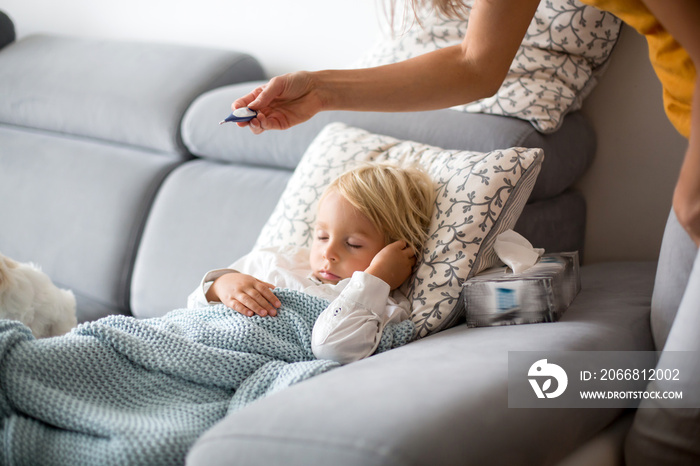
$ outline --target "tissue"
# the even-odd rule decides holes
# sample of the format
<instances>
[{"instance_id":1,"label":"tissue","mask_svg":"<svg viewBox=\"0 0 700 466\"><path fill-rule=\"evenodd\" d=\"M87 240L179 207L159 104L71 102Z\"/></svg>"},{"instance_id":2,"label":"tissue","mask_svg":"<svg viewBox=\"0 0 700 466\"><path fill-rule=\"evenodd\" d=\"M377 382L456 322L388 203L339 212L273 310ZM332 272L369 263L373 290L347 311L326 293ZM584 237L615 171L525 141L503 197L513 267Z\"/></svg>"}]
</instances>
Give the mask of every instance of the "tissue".
<instances>
[{"instance_id":1,"label":"tissue","mask_svg":"<svg viewBox=\"0 0 700 466\"><path fill-rule=\"evenodd\" d=\"M544 252L544 249L538 248L533 248L532 244L525 238L512 230L506 230L497 237L494 244L494 249L500 260L510 268L515 273L521 273L535 265Z\"/></svg>"},{"instance_id":2,"label":"tissue","mask_svg":"<svg viewBox=\"0 0 700 466\"><path fill-rule=\"evenodd\" d=\"M465 308L466 319L468 327L475 327L552 322L558 321L580 290L579 260L577 252L563 252L544 255L535 265L520 273L513 273L505 266L495 267L484 271L464 283L459 304Z\"/></svg>"}]
</instances>

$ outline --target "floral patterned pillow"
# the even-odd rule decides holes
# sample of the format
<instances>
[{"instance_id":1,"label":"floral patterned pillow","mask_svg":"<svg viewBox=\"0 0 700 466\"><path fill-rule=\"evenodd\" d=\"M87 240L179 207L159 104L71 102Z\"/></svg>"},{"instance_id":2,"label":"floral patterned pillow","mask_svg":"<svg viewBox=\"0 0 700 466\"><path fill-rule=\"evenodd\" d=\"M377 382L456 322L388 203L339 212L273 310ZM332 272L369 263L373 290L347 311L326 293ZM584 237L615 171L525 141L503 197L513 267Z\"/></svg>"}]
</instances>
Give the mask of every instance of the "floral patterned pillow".
<instances>
[{"instance_id":1,"label":"floral patterned pillow","mask_svg":"<svg viewBox=\"0 0 700 466\"><path fill-rule=\"evenodd\" d=\"M544 0L539 6L502 86L494 96L470 104L453 107L455 110L515 117L531 122L537 130L545 133L557 130L566 114L580 108L583 100L595 86L617 41L622 21L613 15L582 4L576 0ZM354 66L371 67L400 61L441 48L461 43L469 21L444 19L427 8L418 13L422 24L414 23L408 31L393 40L383 40Z\"/></svg>"},{"instance_id":2,"label":"floral patterned pillow","mask_svg":"<svg viewBox=\"0 0 700 466\"><path fill-rule=\"evenodd\" d=\"M422 337L451 326L459 317L455 309L463 282L480 271L495 264L498 258L493 250L493 242L498 234L513 227L527 200L538 175L544 155L541 149L512 148L484 153L443 149L375 134L340 123L333 123L325 127L309 146L258 239L256 248L284 245L311 246L318 200L328 184L338 176L358 163L369 161L390 161L400 165L418 164L426 170L436 183L437 197L427 240L412 276L403 286L403 291L413 304L412 319L417 327L417 336Z\"/></svg>"}]
</instances>

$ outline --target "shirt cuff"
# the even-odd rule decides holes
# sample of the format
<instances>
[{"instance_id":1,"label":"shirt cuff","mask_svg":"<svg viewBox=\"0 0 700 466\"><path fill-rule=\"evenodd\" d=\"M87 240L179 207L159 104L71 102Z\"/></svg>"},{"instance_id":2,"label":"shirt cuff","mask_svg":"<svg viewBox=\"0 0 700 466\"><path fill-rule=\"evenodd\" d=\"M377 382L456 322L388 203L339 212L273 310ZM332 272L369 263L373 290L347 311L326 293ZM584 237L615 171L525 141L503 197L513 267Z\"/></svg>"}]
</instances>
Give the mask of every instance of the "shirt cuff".
<instances>
[{"instance_id":1,"label":"shirt cuff","mask_svg":"<svg viewBox=\"0 0 700 466\"><path fill-rule=\"evenodd\" d=\"M200 285L192 292L188 298L188 309L219 303L215 301L209 301L206 299L206 295L213 281L222 276L228 273L237 273L237 270L225 268L227 269L215 269L206 273L200 282Z\"/></svg>"},{"instance_id":2,"label":"shirt cuff","mask_svg":"<svg viewBox=\"0 0 700 466\"><path fill-rule=\"evenodd\" d=\"M381 279L368 273L356 270L345 288L344 288L339 297L358 303L361 307L375 311L378 315L382 315L385 308L388 297L391 290L389 285Z\"/></svg>"}]
</instances>

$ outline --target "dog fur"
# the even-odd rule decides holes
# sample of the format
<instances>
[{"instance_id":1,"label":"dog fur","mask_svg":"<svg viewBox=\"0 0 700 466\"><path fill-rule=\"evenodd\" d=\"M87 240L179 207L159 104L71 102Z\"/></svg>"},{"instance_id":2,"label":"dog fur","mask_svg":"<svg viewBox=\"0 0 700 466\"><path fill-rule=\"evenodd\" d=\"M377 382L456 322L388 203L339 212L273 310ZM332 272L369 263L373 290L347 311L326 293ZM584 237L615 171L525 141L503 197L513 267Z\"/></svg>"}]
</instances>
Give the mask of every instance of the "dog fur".
<instances>
[{"instance_id":1,"label":"dog fur","mask_svg":"<svg viewBox=\"0 0 700 466\"><path fill-rule=\"evenodd\" d=\"M0 254L0 318L5 319L18 320L28 326L36 338L41 338L61 335L66 333L77 325L76 312L76 300L71 290L60 289L54 285L50 278L35 265L30 263L19 263Z\"/></svg>"}]
</instances>

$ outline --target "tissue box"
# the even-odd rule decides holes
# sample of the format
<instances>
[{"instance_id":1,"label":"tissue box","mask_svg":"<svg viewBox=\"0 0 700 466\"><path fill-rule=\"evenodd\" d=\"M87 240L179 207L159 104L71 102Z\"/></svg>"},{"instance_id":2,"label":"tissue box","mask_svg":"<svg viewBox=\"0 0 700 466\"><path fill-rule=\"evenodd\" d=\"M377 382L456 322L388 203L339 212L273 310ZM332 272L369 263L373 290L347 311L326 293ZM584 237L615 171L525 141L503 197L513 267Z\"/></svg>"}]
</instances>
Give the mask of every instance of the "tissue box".
<instances>
[{"instance_id":1,"label":"tissue box","mask_svg":"<svg viewBox=\"0 0 700 466\"><path fill-rule=\"evenodd\" d=\"M507 266L493 267L464 282L460 299L466 310L466 318L468 327L476 327L549 322L557 321L568 307L580 290L580 282L578 252L544 254L539 262L524 272L515 275Z\"/></svg>"}]
</instances>

